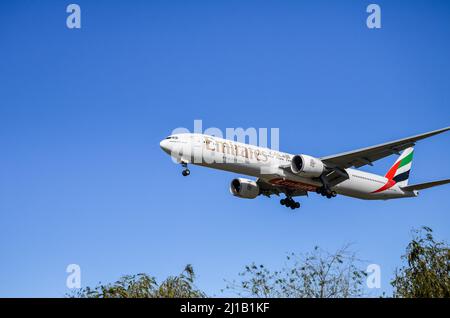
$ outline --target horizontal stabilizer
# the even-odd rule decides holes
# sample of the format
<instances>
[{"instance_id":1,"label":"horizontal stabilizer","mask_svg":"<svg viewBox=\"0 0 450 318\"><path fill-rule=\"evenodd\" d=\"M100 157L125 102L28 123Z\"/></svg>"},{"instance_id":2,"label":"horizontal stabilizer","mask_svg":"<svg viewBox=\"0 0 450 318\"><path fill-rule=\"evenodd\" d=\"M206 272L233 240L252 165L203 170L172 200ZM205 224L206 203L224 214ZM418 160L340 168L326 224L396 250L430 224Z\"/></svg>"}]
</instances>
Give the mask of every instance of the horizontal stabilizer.
<instances>
[{"instance_id":1,"label":"horizontal stabilizer","mask_svg":"<svg viewBox=\"0 0 450 318\"><path fill-rule=\"evenodd\" d=\"M406 191L421 190L437 186L445 184L450 183L450 179L445 179L447 180L442 180L424 183L412 185L404 187L401 188Z\"/></svg>"}]
</instances>

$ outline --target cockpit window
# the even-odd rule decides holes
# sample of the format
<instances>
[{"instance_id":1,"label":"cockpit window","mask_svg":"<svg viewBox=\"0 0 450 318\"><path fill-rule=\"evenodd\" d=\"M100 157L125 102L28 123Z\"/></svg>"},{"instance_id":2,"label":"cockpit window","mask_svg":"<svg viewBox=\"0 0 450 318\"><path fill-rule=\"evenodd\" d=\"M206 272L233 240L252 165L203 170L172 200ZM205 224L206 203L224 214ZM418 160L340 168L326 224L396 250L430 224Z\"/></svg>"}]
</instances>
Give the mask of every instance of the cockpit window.
<instances>
[{"instance_id":1,"label":"cockpit window","mask_svg":"<svg viewBox=\"0 0 450 318\"><path fill-rule=\"evenodd\" d=\"M174 136L170 136L165 139L178 139L178 137Z\"/></svg>"}]
</instances>

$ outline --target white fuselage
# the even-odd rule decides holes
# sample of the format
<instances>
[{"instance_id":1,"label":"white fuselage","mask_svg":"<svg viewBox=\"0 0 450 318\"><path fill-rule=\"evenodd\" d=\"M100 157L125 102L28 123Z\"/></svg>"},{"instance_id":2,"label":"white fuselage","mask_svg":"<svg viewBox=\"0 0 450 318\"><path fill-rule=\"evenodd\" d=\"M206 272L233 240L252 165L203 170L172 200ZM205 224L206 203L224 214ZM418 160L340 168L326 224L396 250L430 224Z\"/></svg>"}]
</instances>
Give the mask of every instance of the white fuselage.
<instances>
[{"instance_id":1,"label":"white fuselage","mask_svg":"<svg viewBox=\"0 0 450 318\"><path fill-rule=\"evenodd\" d=\"M260 178L266 182L275 186L295 188L299 190L314 191L323 184L316 178L310 178L295 174L289 168L293 155L263 147L259 147L239 142L224 139L207 135L186 133L173 135L161 141L160 145L163 150L174 158L177 162L181 162L218 169ZM356 198L374 200L380 199L382 200L406 197L415 197L416 193L403 191L397 184L390 185L388 179L382 176L350 168L346 170L350 178L332 187L332 190L339 194Z\"/></svg>"}]
</instances>

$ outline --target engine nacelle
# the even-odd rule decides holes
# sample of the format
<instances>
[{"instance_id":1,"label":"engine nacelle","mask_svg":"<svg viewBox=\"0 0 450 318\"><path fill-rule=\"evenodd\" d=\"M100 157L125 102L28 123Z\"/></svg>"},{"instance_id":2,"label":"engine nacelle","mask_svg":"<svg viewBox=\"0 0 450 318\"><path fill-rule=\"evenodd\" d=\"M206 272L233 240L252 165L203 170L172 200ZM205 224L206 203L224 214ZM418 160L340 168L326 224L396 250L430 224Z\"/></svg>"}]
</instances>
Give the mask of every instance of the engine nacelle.
<instances>
[{"instance_id":1,"label":"engine nacelle","mask_svg":"<svg viewBox=\"0 0 450 318\"><path fill-rule=\"evenodd\" d=\"M322 161L316 158L306 155L296 155L292 158L291 163L291 170L294 174L307 177L318 177L325 171L325 166Z\"/></svg>"},{"instance_id":2,"label":"engine nacelle","mask_svg":"<svg viewBox=\"0 0 450 318\"><path fill-rule=\"evenodd\" d=\"M235 196L236 196L240 198L253 199L257 197L258 196L260 192L259 187L255 181L250 180L242 178L235 178L237 179L233 179L230 185L230 192Z\"/></svg>"}]
</instances>

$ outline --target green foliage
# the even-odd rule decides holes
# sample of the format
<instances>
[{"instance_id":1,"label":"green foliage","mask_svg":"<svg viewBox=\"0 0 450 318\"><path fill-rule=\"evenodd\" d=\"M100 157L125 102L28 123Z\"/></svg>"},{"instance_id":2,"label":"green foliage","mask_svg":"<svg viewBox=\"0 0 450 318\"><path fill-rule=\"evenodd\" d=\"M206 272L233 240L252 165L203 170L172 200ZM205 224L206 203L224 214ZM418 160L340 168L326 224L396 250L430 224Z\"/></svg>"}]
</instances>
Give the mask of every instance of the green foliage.
<instances>
[{"instance_id":1,"label":"green foliage","mask_svg":"<svg viewBox=\"0 0 450 318\"><path fill-rule=\"evenodd\" d=\"M114 283L105 285L100 284L94 288L86 287L70 297L93 298L198 298L205 297L205 294L199 290L194 285L195 274L191 265L187 265L181 274L174 276L170 276L162 282L158 284L155 278L143 273L135 275L130 275L124 276Z\"/></svg>"},{"instance_id":2,"label":"green foliage","mask_svg":"<svg viewBox=\"0 0 450 318\"><path fill-rule=\"evenodd\" d=\"M357 297L363 295L363 284L367 273L363 270L358 268L357 265L360 261L356 259L355 254L348 251L348 245L334 253L329 253L321 250L317 247L310 253L298 256L292 253L286 257L286 265L280 270L274 271L270 270L263 265L257 265L254 263L245 267L244 271L239 274L244 278L239 282L233 281L227 285L226 289L236 292L240 296L255 297L320 298Z\"/></svg>"},{"instance_id":3,"label":"green foliage","mask_svg":"<svg viewBox=\"0 0 450 318\"><path fill-rule=\"evenodd\" d=\"M401 257L404 263L402 268L396 270L395 277L391 283L394 288L394 297L416 298L421 297L429 298L434 297L450 297L450 248L443 242L435 241L432 231L429 227L422 227L421 229L413 231L413 240L407 245L406 254Z\"/></svg>"},{"instance_id":4,"label":"green foliage","mask_svg":"<svg viewBox=\"0 0 450 318\"><path fill-rule=\"evenodd\" d=\"M242 279L227 284L226 289L244 297L333 298L359 297L364 296L364 284L367 274L361 267L361 261L356 258L347 245L334 253L329 253L316 247L311 253L297 255L293 253L287 255L285 265L279 270L271 270L263 265L252 264L245 266L244 271L239 274ZM443 242L435 241L430 228L424 226L422 229L413 231L413 240L407 245L406 254L401 257L404 263L402 268L396 270L394 278L391 283L394 288L394 297L450 297L450 248ZM191 265L187 265L183 271L177 276L170 276L160 283L153 277L146 274L129 275L124 276L114 283L83 288L69 297L96 298L192 298L207 297L204 293L194 286L195 274Z\"/></svg>"}]
</instances>

